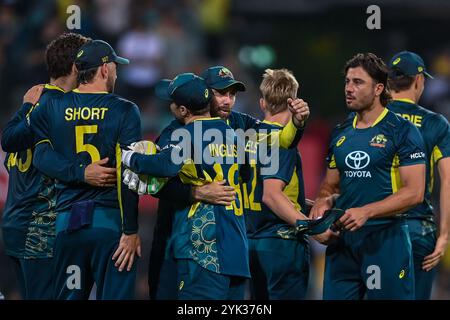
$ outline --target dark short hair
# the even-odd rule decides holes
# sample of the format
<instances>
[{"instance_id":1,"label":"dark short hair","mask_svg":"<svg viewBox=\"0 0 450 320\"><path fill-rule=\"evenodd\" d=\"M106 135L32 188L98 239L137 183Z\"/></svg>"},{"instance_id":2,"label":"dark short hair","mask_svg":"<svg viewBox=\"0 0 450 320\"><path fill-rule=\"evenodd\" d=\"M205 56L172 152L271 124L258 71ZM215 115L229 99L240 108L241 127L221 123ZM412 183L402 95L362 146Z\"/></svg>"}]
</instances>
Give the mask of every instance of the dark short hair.
<instances>
[{"instance_id":1,"label":"dark short hair","mask_svg":"<svg viewBox=\"0 0 450 320\"><path fill-rule=\"evenodd\" d=\"M400 76L393 77L389 77L388 80L389 89L395 91L393 92L398 92L402 91L407 90L411 87L415 79L415 76L405 75L398 75Z\"/></svg>"},{"instance_id":2,"label":"dark short hair","mask_svg":"<svg viewBox=\"0 0 450 320\"><path fill-rule=\"evenodd\" d=\"M378 57L372 53L358 53L349 60L347 62L345 66L345 74L347 74L348 69L353 68L362 67L369 75L373 80L384 85L384 89L380 96L380 101L383 106L386 106L387 104L392 98L389 92L387 83L388 77L388 68L382 59Z\"/></svg>"},{"instance_id":3,"label":"dark short hair","mask_svg":"<svg viewBox=\"0 0 450 320\"><path fill-rule=\"evenodd\" d=\"M96 74L99 67L94 67L89 69L78 71L77 78L77 85L82 84L91 83L94 78Z\"/></svg>"},{"instance_id":4,"label":"dark short hair","mask_svg":"<svg viewBox=\"0 0 450 320\"><path fill-rule=\"evenodd\" d=\"M90 40L90 39L75 33L63 33L55 39L47 46L45 54L47 69L50 77L55 79L60 77L69 75L71 72L73 64L80 47Z\"/></svg>"}]
</instances>

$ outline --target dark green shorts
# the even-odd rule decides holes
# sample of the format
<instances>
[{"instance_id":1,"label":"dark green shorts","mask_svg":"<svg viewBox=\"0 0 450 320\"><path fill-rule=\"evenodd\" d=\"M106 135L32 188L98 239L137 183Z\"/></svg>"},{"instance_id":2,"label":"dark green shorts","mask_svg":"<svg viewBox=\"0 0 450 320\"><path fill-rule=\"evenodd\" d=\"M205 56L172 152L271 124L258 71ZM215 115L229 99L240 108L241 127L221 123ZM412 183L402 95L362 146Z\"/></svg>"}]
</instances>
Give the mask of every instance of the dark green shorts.
<instances>
[{"instance_id":1,"label":"dark green shorts","mask_svg":"<svg viewBox=\"0 0 450 320\"><path fill-rule=\"evenodd\" d=\"M414 274L411 243L406 222L400 219L390 223L363 227L354 232L344 231L337 243L328 246L326 253L326 260L324 280L324 299L340 300L345 299L387 299L414 299Z\"/></svg>"}]
</instances>

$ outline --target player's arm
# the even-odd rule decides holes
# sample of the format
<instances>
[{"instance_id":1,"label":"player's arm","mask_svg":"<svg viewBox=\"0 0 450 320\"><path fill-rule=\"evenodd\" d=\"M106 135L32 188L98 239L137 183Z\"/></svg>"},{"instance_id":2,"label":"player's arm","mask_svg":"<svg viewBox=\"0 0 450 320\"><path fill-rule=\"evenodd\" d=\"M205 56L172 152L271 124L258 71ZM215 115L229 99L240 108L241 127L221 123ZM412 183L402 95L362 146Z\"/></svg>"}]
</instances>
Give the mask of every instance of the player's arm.
<instances>
[{"instance_id":1,"label":"player's arm","mask_svg":"<svg viewBox=\"0 0 450 320\"><path fill-rule=\"evenodd\" d=\"M6 125L2 133L2 137L1 141L2 147L5 152L17 152L31 148L34 144L34 135L27 122L26 116L31 111L33 107L39 100L44 88L42 85L38 85L29 89L23 98L23 104L10 121Z\"/></svg>"},{"instance_id":2,"label":"player's arm","mask_svg":"<svg viewBox=\"0 0 450 320\"><path fill-rule=\"evenodd\" d=\"M339 194L339 186L340 178L339 171L335 168L333 169L327 168L326 174L324 179L319 189L318 195L313 204L310 213L310 217L313 219L317 219L323 216L323 213L327 210L333 208L335 201Z\"/></svg>"},{"instance_id":3,"label":"player's arm","mask_svg":"<svg viewBox=\"0 0 450 320\"><path fill-rule=\"evenodd\" d=\"M286 185L285 181L278 179L265 179L263 183L263 194L262 201L281 219L293 226L295 226L297 220L304 220L308 218L302 213L297 211L293 204L289 199L283 192Z\"/></svg>"},{"instance_id":4,"label":"player's arm","mask_svg":"<svg viewBox=\"0 0 450 320\"><path fill-rule=\"evenodd\" d=\"M121 122L122 126L119 135L119 140L116 149L117 190L118 194L119 206L122 216L122 233L118 247L114 253L112 258L115 262L115 266L121 271L126 270L130 272L137 256L141 258L141 245L140 238L138 234L138 208L139 196L131 190L123 183L122 175L124 171L121 160L122 156L122 149L133 143L141 140L141 130L140 113L138 107L133 104L123 106L128 109L123 115Z\"/></svg>"},{"instance_id":5,"label":"player's arm","mask_svg":"<svg viewBox=\"0 0 450 320\"><path fill-rule=\"evenodd\" d=\"M433 157L437 164L440 180L440 204L439 235L436 243L435 248L431 254L425 257L422 266L424 270L429 271L437 265L444 254L447 248L450 238L450 164L450 126L447 120L441 115L436 115L434 121L427 123L432 123L432 128L429 129L436 132L437 140L433 149Z\"/></svg>"},{"instance_id":6,"label":"player's arm","mask_svg":"<svg viewBox=\"0 0 450 320\"><path fill-rule=\"evenodd\" d=\"M426 271L429 271L437 265L442 257L443 257L448 245L450 236L450 196L449 198L450 190L450 157L441 159L438 163L438 168L440 179L440 212L439 235L433 252L429 255L425 257L421 267Z\"/></svg>"},{"instance_id":7,"label":"player's arm","mask_svg":"<svg viewBox=\"0 0 450 320\"><path fill-rule=\"evenodd\" d=\"M397 148L397 155L399 159L399 165L400 185L398 190L393 190L393 194L380 201L377 201L358 208L349 208L346 212L339 220L347 230L354 231L360 228L369 219L386 217L401 213L422 202L424 197L425 185L425 174L426 170L425 163L424 143L421 135L417 128L409 122L405 122L405 124L396 131L396 137L394 137Z\"/></svg>"},{"instance_id":8,"label":"player's arm","mask_svg":"<svg viewBox=\"0 0 450 320\"><path fill-rule=\"evenodd\" d=\"M76 161L70 161L62 155L54 150L49 140L44 140L37 143L34 150L33 165L41 172L47 176L56 179L65 183L85 183L99 187L112 187L116 186L116 169L108 167L109 158L105 158L90 164L87 166Z\"/></svg>"}]
</instances>

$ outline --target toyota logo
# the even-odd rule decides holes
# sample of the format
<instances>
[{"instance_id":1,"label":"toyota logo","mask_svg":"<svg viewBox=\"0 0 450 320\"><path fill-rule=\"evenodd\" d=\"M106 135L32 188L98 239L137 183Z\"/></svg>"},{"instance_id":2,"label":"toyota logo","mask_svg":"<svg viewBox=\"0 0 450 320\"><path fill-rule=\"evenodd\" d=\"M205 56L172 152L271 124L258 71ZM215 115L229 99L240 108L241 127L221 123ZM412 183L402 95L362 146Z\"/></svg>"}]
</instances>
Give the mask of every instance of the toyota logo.
<instances>
[{"instance_id":1,"label":"toyota logo","mask_svg":"<svg viewBox=\"0 0 450 320\"><path fill-rule=\"evenodd\" d=\"M345 161L346 165L351 168L355 170L363 169L363 168L367 167L370 162L370 158L368 154L366 152L362 151L353 151L346 156Z\"/></svg>"}]
</instances>

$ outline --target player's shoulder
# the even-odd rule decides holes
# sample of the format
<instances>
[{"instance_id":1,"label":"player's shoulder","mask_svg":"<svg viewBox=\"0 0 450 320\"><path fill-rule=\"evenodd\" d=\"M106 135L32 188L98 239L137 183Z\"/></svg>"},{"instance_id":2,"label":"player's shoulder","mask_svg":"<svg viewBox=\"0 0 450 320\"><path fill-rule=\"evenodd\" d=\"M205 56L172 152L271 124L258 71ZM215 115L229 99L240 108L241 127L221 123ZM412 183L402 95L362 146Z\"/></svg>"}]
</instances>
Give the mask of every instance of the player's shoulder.
<instances>
[{"instance_id":1,"label":"player's shoulder","mask_svg":"<svg viewBox=\"0 0 450 320\"><path fill-rule=\"evenodd\" d=\"M113 93L108 93L105 97L108 101L107 105L112 105L118 107L119 112L123 113L127 113L132 112L140 114L140 111L138 106L133 102L118 95Z\"/></svg>"},{"instance_id":2,"label":"player's shoulder","mask_svg":"<svg viewBox=\"0 0 450 320\"><path fill-rule=\"evenodd\" d=\"M343 121L337 124L334 128L332 132L332 136L334 137L347 130L352 128L353 127L353 123L356 116L356 112L352 112L348 114L347 118Z\"/></svg>"}]
</instances>

